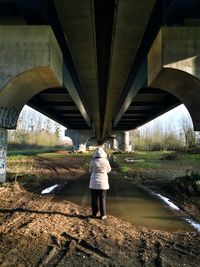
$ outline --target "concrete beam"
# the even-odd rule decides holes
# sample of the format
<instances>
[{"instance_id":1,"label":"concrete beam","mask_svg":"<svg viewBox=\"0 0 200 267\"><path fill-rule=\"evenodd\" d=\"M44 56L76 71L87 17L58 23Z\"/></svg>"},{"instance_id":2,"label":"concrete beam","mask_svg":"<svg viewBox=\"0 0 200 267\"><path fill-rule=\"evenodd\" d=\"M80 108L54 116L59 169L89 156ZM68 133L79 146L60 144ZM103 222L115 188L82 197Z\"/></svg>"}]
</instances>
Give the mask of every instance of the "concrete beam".
<instances>
[{"instance_id":1,"label":"concrete beam","mask_svg":"<svg viewBox=\"0 0 200 267\"><path fill-rule=\"evenodd\" d=\"M153 43L153 44L148 54L147 62L148 66L147 70L148 72L148 86L149 86L159 73L162 69L162 31L160 31L157 36Z\"/></svg>"}]
</instances>

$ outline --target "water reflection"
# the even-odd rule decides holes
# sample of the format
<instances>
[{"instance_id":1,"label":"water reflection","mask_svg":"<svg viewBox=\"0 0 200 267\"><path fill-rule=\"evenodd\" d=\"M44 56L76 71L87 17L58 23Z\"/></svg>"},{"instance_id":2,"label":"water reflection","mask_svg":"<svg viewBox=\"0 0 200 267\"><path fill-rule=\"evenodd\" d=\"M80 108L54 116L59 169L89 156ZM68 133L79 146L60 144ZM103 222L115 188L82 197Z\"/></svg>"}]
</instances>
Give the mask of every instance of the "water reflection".
<instances>
[{"instance_id":1,"label":"water reflection","mask_svg":"<svg viewBox=\"0 0 200 267\"><path fill-rule=\"evenodd\" d=\"M112 174L110 177L110 190L108 190L107 199L107 214L120 218L133 224L139 226L144 226L150 229L155 229L167 231L194 231L194 229L182 219L174 215L174 213L165 206L165 204L156 197L148 193L144 190L132 184L125 180L119 175L117 176ZM63 187L61 191L57 192L56 196L54 200L59 201L63 199L70 201L83 207L90 207L90 191L88 188L89 181L89 177L82 177L76 181L72 181Z\"/></svg>"}]
</instances>

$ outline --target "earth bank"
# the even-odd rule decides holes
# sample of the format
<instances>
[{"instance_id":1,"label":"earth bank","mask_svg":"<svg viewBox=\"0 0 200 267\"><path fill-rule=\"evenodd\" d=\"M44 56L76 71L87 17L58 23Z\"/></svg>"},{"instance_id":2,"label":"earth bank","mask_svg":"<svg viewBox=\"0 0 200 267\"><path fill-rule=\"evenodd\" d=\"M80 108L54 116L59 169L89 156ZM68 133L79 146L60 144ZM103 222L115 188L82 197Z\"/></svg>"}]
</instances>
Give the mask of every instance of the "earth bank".
<instances>
[{"instance_id":1,"label":"earth bank","mask_svg":"<svg viewBox=\"0 0 200 267\"><path fill-rule=\"evenodd\" d=\"M59 181L65 182L69 179L75 179L87 171L87 159L81 156L67 158L62 156L53 159L47 158L32 158L31 163L32 169L24 165L24 173L17 177L9 176L19 181L8 183L0 187L0 262L1 266L136 266L149 267L154 266L158 267L169 266L173 267L180 266L199 266L200 258L199 250L200 246L200 234L196 232L182 232L170 233L162 231L153 231L140 227L136 227L119 219L109 216L105 222L98 219L92 219L90 209L84 209L72 203L65 201L60 202L56 201L53 195L44 196L37 194L44 186L54 184ZM14 174L16 163L19 174L19 164L15 162L10 162L11 168ZM27 174L32 174L31 178L27 183ZM78 169L81 164L81 170Z\"/></svg>"}]
</instances>

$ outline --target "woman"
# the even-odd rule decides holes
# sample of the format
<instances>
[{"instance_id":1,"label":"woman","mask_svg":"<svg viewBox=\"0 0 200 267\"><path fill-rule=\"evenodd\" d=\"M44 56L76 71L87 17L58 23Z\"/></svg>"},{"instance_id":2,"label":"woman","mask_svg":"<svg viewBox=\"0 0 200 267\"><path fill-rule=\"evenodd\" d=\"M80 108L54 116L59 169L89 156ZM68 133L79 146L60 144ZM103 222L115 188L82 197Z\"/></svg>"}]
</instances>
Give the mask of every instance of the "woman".
<instances>
[{"instance_id":1,"label":"woman","mask_svg":"<svg viewBox=\"0 0 200 267\"><path fill-rule=\"evenodd\" d=\"M91 196L92 216L95 218L99 210L100 211L101 219L104 219L103 220L107 218L106 213L106 192L109 188L108 176L107 173L111 172L111 168L106 153L101 146L97 148L91 160L89 169L92 174L91 175L89 187L91 190ZM98 205L98 199L99 201L99 208Z\"/></svg>"}]
</instances>

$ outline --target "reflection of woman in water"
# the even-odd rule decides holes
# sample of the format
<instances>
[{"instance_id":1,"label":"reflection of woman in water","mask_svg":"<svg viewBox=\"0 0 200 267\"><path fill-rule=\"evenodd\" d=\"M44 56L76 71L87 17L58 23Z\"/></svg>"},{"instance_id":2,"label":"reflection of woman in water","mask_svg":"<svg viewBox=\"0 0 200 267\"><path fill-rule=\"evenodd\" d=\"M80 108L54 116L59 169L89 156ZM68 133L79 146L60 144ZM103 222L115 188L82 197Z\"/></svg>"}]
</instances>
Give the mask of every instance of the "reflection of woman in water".
<instances>
[{"instance_id":1,"label":"reflection of woman in water","mask_svg":"<svg viewBox=\"0 0 200 267\"><path fill-rule=\"evenodd\" d=\"M94 154L90 163L89 171L92 173L91 175L89 187L91 190L91 198L92 214L95 218L99 210L100 211L101 219L105 219L107 218L106 213L106 192L109 188L108 177L107 173L111 172L111 168L106 153L101 146L100 148L97 148ZM99 201L99 205L98 207L98 203Z\"/></svg>"}]
</instances>

